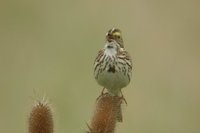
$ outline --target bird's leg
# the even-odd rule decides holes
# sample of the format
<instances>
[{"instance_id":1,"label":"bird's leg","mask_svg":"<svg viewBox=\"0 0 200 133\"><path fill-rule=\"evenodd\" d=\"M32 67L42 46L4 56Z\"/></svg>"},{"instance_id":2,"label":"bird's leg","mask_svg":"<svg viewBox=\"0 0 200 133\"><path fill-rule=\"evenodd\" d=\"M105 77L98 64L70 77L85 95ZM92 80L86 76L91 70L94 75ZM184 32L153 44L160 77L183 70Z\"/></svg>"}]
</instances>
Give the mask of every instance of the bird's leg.
<instances>
[{"instance_id":1,"label":"bird's leg","mask_svg":"<svg viewBox=\"0 0 200 133\"><path fill-rule=\"evenodd\" d=\"M105 86L101 92L100 96L97 97L96 101L102 96L104 95Z\"/></svg>"},{"instance_id":2,"label":"bird's leg","mask_svg":"<svg viewBox=\"0 0 200 133\"><path fill-rule=\"evenodd\" d=\"M121 97L121 98L125 103L127 106L127 102L123 95L122 91L120 89Z\"/></svg>"},{"instance_id":3,"label":"bird's leg","mask_svg":"<svg viewBox=\"0 0 200 133\"><path fill-rule=\"evenodd\" d=\"M101 92L101 96L102 95L104 94L105 86Z\"/></svg>"}]
</instances>

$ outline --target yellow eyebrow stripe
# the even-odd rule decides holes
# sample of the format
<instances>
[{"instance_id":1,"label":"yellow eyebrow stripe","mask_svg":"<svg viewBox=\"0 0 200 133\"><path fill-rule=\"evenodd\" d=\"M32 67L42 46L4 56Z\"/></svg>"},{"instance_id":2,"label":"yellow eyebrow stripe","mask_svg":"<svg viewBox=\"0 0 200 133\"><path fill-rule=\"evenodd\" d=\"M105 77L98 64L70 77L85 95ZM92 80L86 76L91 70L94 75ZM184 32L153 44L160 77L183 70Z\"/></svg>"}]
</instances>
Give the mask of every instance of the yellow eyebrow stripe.
<instances>
[{"instance_id":1,"label":"yellow eyebrow stripe","mask_svg":"<svg viewBox=\"0 0 200 133\"><path fill-rule=\"evenodd\" d=\"M113 35L116 36L121 36L120 32L114 32Z\"/></svg>"}]
</instances>

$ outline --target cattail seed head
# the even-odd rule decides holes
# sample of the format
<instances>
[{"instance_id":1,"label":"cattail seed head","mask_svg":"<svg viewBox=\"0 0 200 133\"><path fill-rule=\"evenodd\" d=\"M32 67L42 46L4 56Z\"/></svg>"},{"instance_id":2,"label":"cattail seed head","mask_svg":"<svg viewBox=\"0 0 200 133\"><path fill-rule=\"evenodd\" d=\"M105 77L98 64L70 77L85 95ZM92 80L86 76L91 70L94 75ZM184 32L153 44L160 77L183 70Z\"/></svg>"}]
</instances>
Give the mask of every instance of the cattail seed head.
<instances>
[{"instance_id":1,"label":"cattail seed head","mask_svg":"<svg viewBox=\"0 0 200 133\"><path fill-rule=\"evenodd\" d=\"M51 109L47 103L41 102L39 101L33 108L30 114L29 121L29 133L53 133L53 121Z\"/></svg>"},{"instance_id":2,"label":"cattail seed head","mask_svg":"<svg viewBox=\"0 0 200 133\"><path fill-rule=\"evenodd\" d=\"M121 102L121 97L117 96L111 96L110 94L106 93L99 97L97 101L96 106L95 112L90 125L89 128L89 133L114 133L116 124L119 120L120 119L122 119L121 109L121 105L122 101Z\"/></svg>"}]
</instances>

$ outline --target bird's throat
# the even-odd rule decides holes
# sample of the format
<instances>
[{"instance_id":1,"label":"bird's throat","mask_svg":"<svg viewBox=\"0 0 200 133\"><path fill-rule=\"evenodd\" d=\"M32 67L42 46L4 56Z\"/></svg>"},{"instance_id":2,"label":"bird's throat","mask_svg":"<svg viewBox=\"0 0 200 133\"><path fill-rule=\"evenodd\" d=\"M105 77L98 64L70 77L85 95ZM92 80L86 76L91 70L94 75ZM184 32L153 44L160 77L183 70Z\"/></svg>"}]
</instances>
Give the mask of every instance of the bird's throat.
<instances>
[{"instance_id":1,"label":"bird's throat","mask_svg":"<svg viewBox=\"0 0 200 133\"><path fill-rule=\"evenodd\" d=\"M116 56L117 52L116 49L113 48L111 49L106 48L105 50L105 54L108 56L113 57L111 56Z\"/></svg>"}]
</instances>

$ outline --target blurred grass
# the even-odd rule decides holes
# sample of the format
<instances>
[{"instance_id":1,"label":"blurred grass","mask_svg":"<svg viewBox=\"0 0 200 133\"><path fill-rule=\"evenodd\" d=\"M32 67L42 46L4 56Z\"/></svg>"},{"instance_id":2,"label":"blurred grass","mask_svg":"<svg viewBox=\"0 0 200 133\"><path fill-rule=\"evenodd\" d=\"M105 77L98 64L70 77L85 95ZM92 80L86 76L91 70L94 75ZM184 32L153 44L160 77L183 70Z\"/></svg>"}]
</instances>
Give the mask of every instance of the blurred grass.
<instances>
[{"instance_id":1,"label":"blurred grass","mask_svg":"<svg viewBox=\"0 0 200 133\"><path fill-rule=\"evenodd\" d=\"M4 0L0 2L0 98L0 132L27 132L27 120L30 108L34 100L30 97L41 97L46 94L55 111L56 128L55 132L59 133L70 132L81 132L87 128L85 124L92 116L95 99L100 93L101 89L97 84L93 78L93 62L98 50L103 47L105 34L109 28L117 27L122 30L126 47L132 56L134 64L134 71L132 83L127 87L122 90L128 102L128 106L124 108L124 122L118 125L117 132L147 133L200 133L200 99L199 95L200 91L200 63L199 59L200 55L200 25L199 6L200 2L193 0L160 1L156 0L150 1L145 0L123 1L96 1L90 0L75 2L77 1L46 1Z\"/></svg>"}]
</instances>

